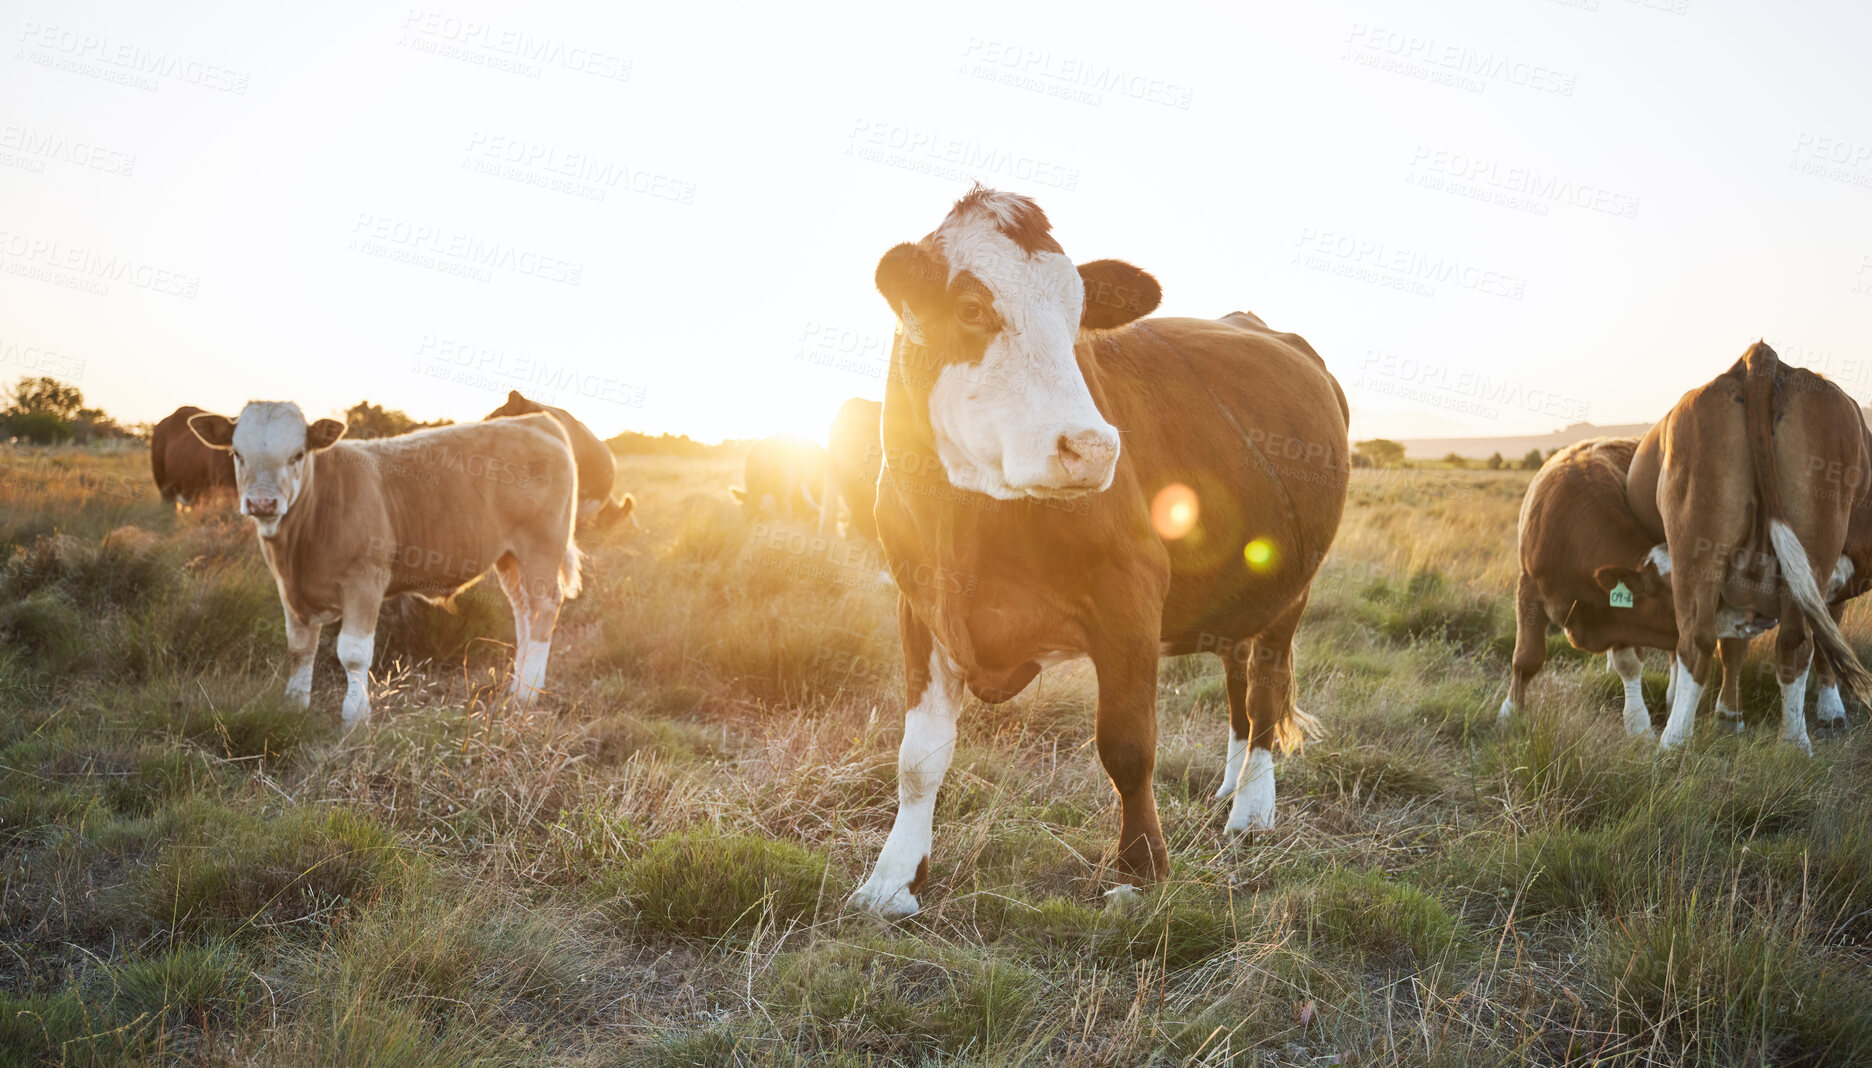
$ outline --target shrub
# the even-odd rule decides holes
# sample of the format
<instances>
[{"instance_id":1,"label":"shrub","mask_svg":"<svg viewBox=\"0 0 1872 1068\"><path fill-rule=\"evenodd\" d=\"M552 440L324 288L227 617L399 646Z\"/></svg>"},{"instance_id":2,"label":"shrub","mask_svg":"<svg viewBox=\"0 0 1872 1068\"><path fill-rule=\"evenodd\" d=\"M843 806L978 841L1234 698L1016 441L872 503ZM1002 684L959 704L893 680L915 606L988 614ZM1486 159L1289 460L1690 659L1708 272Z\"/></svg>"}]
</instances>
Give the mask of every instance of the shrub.
<instances>
[{"instance_id":1,"label":"shrub","mask_svg":"<svg viewBox=\"0 0 1872 1068\"><path fill-rule=\"evenodd\" d=\"M647 928L681 936L712 938L765 925L784 925L811 918L820 907L830 873L824 857L794 844L759 837L694 832L665 836L652 842L644 854L605 880L600 891L613 899L606 910L616 920L632 919Z\"/></svg>"}]
</instances>

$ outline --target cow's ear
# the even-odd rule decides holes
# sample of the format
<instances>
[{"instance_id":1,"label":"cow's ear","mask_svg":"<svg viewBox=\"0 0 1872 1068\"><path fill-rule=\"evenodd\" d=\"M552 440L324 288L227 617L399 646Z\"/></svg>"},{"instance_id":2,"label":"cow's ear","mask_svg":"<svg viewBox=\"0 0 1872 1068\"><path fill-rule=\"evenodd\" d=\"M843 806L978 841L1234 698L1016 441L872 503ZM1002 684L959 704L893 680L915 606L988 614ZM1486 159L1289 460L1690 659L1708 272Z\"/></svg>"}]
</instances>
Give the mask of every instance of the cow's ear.
<instances>
[{"instance_id":1,"label":"cow's ear","mask_svg":"<svg viewBox=\"0 0 1872 1068\"><path fill-rule=\"evenodd\" d=\"M517 390L510 390L509 396L506 402L511 405L518 405L524 403L525 399Z\"/></svg>"},{"instance_id":2,"label":"cow's ear","mask_svg":"<svg viewBox=\"0 0 1872 1068\"><path fill-rule=\"evenodd\" d=\"M187 422L190 429L202 442L213 448L224 450L231 450L231 443L236 421L218 414L203 412L190 416Z\"/></svg>"},{"instance_id":3,"label":"cow's ear","mask_svg":"<svg viewBox=\"0 0 1872 1068\"><path fill-rule=\"evenodd\" d=\"M1085 329L1108 329L1118 327L1149 314L1159 306L1162 294L1160 285L1152 275L1126 262L1117 260L1099 260L1080 265L1078 269L1084 286L1084 304L1081 327Z\"/></svg>"},{"instance_id":4,"label":"cow's ear","mask_svg":"<svg viewBox=\"0 0 1872 1068\"><path fill-rule=\"evenodd\" d=\"M331 419L320 419L307 428L306 437L307 448L312 451L322 450L330 447L343 437L346 431L346 423Z\"/></svg>"},{"instance_id":5,"label":"cow's ear","mask_svg":"<svg viewBox=\"0 0 1872 1068\"><path fill-rule=\"evenodd\" d=\"M1622 583L1633 594L1652 596L1661 592L1663 580L1651 569L1636 570L1626 567L1609 565L1598 568L1594 571L1594 581L1601 589L1609 592Z\"/></svg>"},{"instance_id":6,"label":"cow's ear","mask_svg":"<svg viewBox=\"0 0 1872 1068\"><path fill-rule=\"evenodd\" d=\"M902 310L906 305L917 315L930 319L947 287L947 266L939 256L921 244L902 243L888 251L881 259L875 273L875 284L897 314L902 315Z\"/></svg>"}]
</instances>

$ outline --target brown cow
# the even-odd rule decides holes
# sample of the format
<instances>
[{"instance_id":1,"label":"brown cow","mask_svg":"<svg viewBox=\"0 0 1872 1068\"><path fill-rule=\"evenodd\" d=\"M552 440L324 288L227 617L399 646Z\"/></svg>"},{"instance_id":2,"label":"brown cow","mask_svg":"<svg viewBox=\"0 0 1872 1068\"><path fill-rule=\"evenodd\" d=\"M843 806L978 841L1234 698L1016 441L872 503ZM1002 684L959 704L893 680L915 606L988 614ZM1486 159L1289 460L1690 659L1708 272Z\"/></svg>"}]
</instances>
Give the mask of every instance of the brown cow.
<instances>
[{"instance_id":1,"label":"brown cow","mask_svg":"<svg viewBox=\"0 0 1872 1068\"><path fill-rule=\"evenodd\" d=\"M1845 599L1865 589L1872 524L1864 521L1870 490L1862 473L1872 469L1872 440L1856 404L1838 387L1808 370L1782 365L1772 347L1757 341L1726 373L1690 392L1643 437L1633 459L1627 492L1634 514L1648 531L1661 531L1675 565L1671 578L1679 633L1671 712L1659 744L1668 750L1687 740L1717 641L1780 623L1775 664L1783 692L1782 741L1811 753L1803 709L1809 669L1817 651L1822 664L1821 719L1844 718L1838 682L1863 698L1872 679L1847 644L1837 622Z\"/></svg>"},{"instance_id":2,"label":"brown cow","mask_svg":"<svg viewBox=\"0 0 1872 1068\"><path fill-rule=\"evenodd\" d=\"M210 446L231 452L236 466L242 513L254 520L264 556L280 590L292 666L286 695L304 709L309 703L313 658L323 624L343 620L335 649L348 677L343 716L347 729L369 718L368 675L379 608L386 597L406 593L445 602L493 569L515 610L516 653L512 692L525 706L541 691L559 606L579 590L581 554L572 539L577 506L575 465L566 433L558 422L545 414L444 427L367 441L340 441L346 425L324 418L308 426L296 403L250 402L235 421L209 412L192 416L188 425Z\"/></svg>"},{"instance_id":3,"label":"brown cow","mask_svg":"<svg viewBox=\"0 0 1872 1068\"><path fill-rule=\"evenodd\" d=\"M486 415L487 420L541 412L547 413L558 421L569 437L577 466L580 523L595 529L605 529L629 518L635 506L634 498L626 493L620 501L612 498L616 477L616 458L612 450L587 427L562 408L545 405L524 396L516 390L510 390L506 403Z\"/></svg>"},{"instance_id":4,"label":"brown cow","mask_svg":"<svg viewBox=\"0 0 1872 1068\"><path fill-rule=\"evenodd\" d=\"M228 453L208 447L189 429L188 419L204 410L193 406L183 406L154 425L151 436L151 463L152 475L163 501L180 509L186 509L217 496L233 497L236 483L233 463Z\"/></svg>"},{"instance_id":5,"label":"brown cow","mask_svg":"<svg viewBox=\"0 0 1872 1068\"><path fill-rule=\"evenodd\" d=\"M1510 689L1499 710L1498 721L1504 727L1525 701L1526 688L1545 662L1548 625L1559 625L1575 648L1608 655L1608 669L1618 672L1624 684L1624 724L1628 735L1652 736L1651 719L1643 700L1641 648L1676 649L1676 621L1669 580L1671 561L1666 549L1641 527L1627 502L1627 474L1639 438L1594 438L1565 447L1548 460L1529 484L1518 522L1519 577L1516 598L1516 635ZM1740 667L1748 643L1741 637L1721 641L1724 677L1718 713L1734 720L1739 714Z\"/></svg>"},{"instance_id":6,"label":"brown cow","mask_svg":"<svg viewBox=\"0 0 1872 1068\"><path fill-rule=\"evenodd\" d=\"M881 425L882 403L861 398L852 398L842 403L828 432L827 469L821 516L821 532L829 535L836 532L838 505L842 497L851 514L844 534L876 542L877 530L874 514L878 476L882 466Z\"/></svg>"},{"instance_id":7,"label":"brown cow","mask_svg":"<svg viewBox=\"0 0 1872 1068\"><path fill-rule=\"evenodd\" d=\"M772 497L777 510L789 520L807 519L820 515L820 505L814 496L825 483L827 467L826 450L817 443L796 437L775 435L754 444L746 459L744 487L730 487L730 494L741 503L744 515L751 523L762 513L767 498Z\"/></svg>"},{"instance_id":8,"label":"brown cow","mask_svg":"<svg viewBox=\"0 0 1872 1068\"><path fill-rule=\"evenodd\" d=\"M1015 696L1047 665L1088 655L1097 675L1096 748L1122 802L1116 869L1127 883L1163 880L1169 865L1153 795L1158 658L1210 651L1224 660L1232 731L1229 762L1230 831L1271 826L1274 814L1273 748L1296 746L1309 720L1293 705L1292 642L1316 568L1338 530L1348 474L1347 405L1337 383L1308 343L1238 311L1219 320L1139 319L1158 305L1160 290L1152 276L1119 260L1072 264L1031 199L976 187L924 240L890 249L876 269L876 283L900 321L883 405L884 462L875 517L896 585L909 705L898 762L899 807L888 841L853 903L883 915L913 913L928 876L935 799L953 752L965 689L992 703Z\"/></svg>"}]
</instances>

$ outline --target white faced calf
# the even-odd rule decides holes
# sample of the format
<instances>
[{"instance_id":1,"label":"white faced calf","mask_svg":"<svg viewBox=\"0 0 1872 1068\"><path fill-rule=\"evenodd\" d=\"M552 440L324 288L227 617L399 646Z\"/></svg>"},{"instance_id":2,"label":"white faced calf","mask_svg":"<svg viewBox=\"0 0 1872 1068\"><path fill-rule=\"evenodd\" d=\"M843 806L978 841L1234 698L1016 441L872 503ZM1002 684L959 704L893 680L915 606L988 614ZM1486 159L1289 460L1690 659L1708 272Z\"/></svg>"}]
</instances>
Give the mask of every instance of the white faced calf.
<instances>
[{"instance_id":1,"label":"white faced calf","mask_svg":"<svg viewBox=\"0 0 1872 1068\"><path fill-rule=\"evenodd\" d=\"M341 441L345 425L326 418L308 425L297 404L252 401L235 421L208 412L191 416L190 427L207 445L233 453L241 513L254 519L261 546L283 602L292 667L286 694L301 706L309 705L313 658L323 624L342 620L336 651L348 677L343 719L348 728L369 717L368 679L378 612L385 597L405 593L444 603L493 569L515 612L516 660L511 693L527 705L541 692L559 606L579 591L581 554L571 538L577 503L577 475L565 431L550 416L533 415L446 427L366 442Z\"/></svg>"}]
</instances>

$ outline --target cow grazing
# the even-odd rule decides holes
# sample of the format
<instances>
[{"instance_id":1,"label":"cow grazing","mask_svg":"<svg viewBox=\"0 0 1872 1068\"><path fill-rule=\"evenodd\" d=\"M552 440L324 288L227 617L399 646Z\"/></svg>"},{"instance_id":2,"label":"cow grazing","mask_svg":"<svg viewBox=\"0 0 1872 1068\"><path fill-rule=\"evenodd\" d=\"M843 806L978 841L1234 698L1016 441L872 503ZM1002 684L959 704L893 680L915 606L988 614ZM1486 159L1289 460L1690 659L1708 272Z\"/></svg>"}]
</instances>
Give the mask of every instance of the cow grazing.
<instances>
[{"instance_id":1,"label":"cow grazing","mask_svg":"<svg viewBox=\"0 0 1872 1068\"><path fill-rule=\"evenodd\" d=\"M1527 686L1545 663L1547 626L1559 625L1575 648L1608 655L1608 665L1624 681L1624 724L1628 734L1650 736L1653 732L1642 694L1640 648L1676 649L1676 618L1669 580L1670 556L1639 524L1627 501L1627 476L1638 438L1597 438L1567 446L1548 460L1529 484L1518 522L1519 577L1516 595L1516 636L1509 693L1500 707L1498 721L1504 726L1524 703ZM1731 719L1739 715L1740 666L1748 643L1741 637L1721 640L1724 678L1718 712Z\"/></svg>"},{"instance_id":2,"label":"cow grazing","mask_svg":"<svg viewBox=\"0 0 1872 1068\"><path fill-rule=\"evenodd\" d=\"M579 498L579 523L594 529L604 529L630 518L635 505L634 498L628 494L614 501L612 495L616 479L616 458L611 449L586 426L563 409L541 404L511 389L506 401L486 416L487 420L543 412L559 422L570 440L577 467Z\"/></svg>"},{"instance_id":3,"label":"cow grazing","mask_svg":"<svg viewBox=\"0 0 1872 1068\"><path fill-rule=\"evenodd\" d=\"M1844 718L1840 683L1863 699L1872 679L1843 638L1838 621L1845 600L1864 590L1872 554L1872 525L1865 518L1872 491L1862 474L1872 468L1872 439L1856 404L1839 388L1813 372L1781 364L1772 347L1757 341L1727 372L1691 391L1640 440L1631 465L1627 494L1634 514L1646 531L1661 531L1674 565L1671 578L1679 634L1670 715L1659 744L1668 750L1687 740L1717 642L1779 625L1775 670L1783 691L1782 741L1811 752L1803 708L1810 667L1817 653L1821 661L1820 715L1823 722Z\"/></svg>"},{"instance_id":4,"label":"cow grazing","mask_svg":"<svg viewBox=\"0 0 1872 1068\"><path fill-rule=\"evenodd\" d=\"M309 704L313 659L323 624L343 620L335 648L348 678L342 715L347 729L369 718L368 678L378 611L385 597L406 593L445 602L493 568L515 611L516 655L511 692L524 706L540 693L560 604L579 592L581 555L573 540L577 487L574 461L565 430L551 416L535 415L445 427L367 441L341 441L346 425L326 418L308 425L297 405L287 402L249 402L236 421L210 412L193 415L188 424L207 445L232 453L243 514L252 518L283 603L291 667L286 694L302 708Z\"/></svg>"},{"instance_id":5,"label":"cow grazing","mask_svg":"<svg viewBox=\"0 0 1872 1068\"><path fill-rule=\"evenodd\" d=\"M1315 570L1338 530L1348 474L1347 405L1337 383L1308 343L1238 311L1218 320L1140 319L1159 304L1158 282L1138 268L1112 259L1073 265L1032 200L978 187L960 200L933 234L885 253L875 283L899 318L883 410L884 465L876 510L880 539L897 586L908 700L898 771L899 810L875 867L852 901L887 916L913 913L927 881L936 795L951 760L965 690L993 703L1015 696L1047 665L1087 655L1097 675L1096 748L1122 802L1115 868L1124 882L1163 880L1169 863L1152 791L1157 663L1161 656L1213 651L1224 660L1232 733L1223 792L1233 798L1226 826L1235 831L1271 826L1274 815L1273 749L1295 747L1310 719L1294 708L1292 644Z\"/></svg>"},{"instance_id":6,"label":"cow grazing","mask_svg":"<svg viewBox=\"0 0 1872 1068\"><path fill-rule=\"evenodd\" d=\"M821 532L829 535L836 533L838 505L842 498L851 513L845 535L876 541L877 529L874 515L877 479L883 464L880 432L883 406L880 402L852 397L841 404L828 433L827 464L825 491L822 497Z\"/></svg>"},{"instance_id":7,"label":"cow grazing","mask_svg":"<svg viewBox=\"0 0 1872 1068\"><path fill-rule=\"evenodd\" d=\"M183 406L154 425L151 437L151 468L154 481L163 501L180 509L186 509L217 496L233 498L236 482L233 462L228 453L205 445L189 428L188 419L204 410L193 406Z\"/></svg>"},{"instance_id":8,"label":"cow grazing","mask_svg":"<svg viewBox=\"0 0 1872 1068\"><path fill-rule=\"evenodd\" d=\"M815 442L795 437L776 435L757 442L747 455L744 487L730 487L730 494L741 503L744 516L752 523L763 512L766 499L772 498L777 511L790 520L810 519L820 514L820 502L815 499L826 479L827 457L825 449Z\"/></svg>"}]
</instances>

